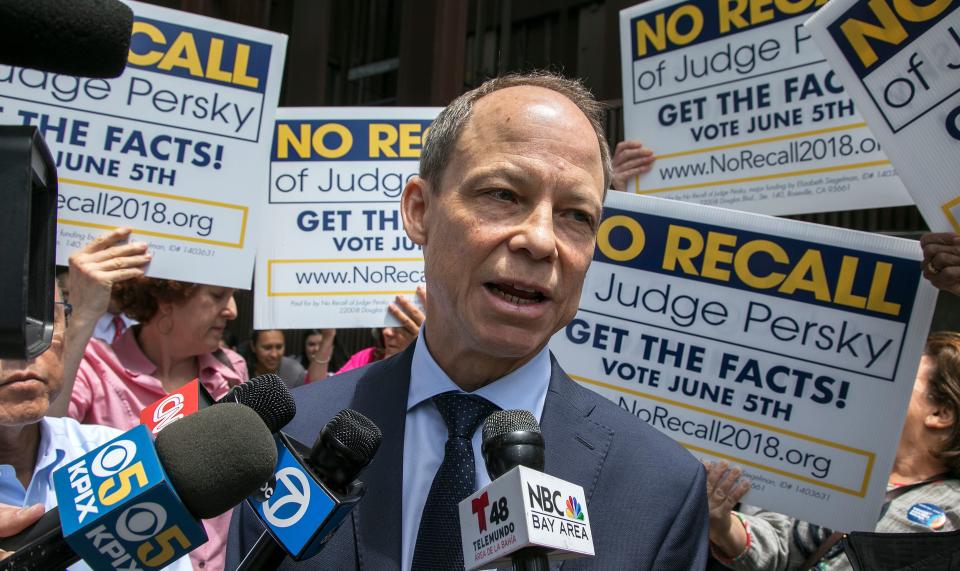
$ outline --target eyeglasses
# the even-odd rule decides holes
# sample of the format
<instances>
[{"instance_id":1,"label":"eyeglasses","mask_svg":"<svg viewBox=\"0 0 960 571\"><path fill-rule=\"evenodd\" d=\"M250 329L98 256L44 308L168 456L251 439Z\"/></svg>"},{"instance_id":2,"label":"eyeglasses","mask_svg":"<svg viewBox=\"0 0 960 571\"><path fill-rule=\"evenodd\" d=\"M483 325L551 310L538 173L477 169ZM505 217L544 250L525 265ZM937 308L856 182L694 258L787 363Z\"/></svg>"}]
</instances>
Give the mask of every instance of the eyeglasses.
<instances>
[{"instance_id":1,"label":"eyeglasses","mask_svg":"<svg viewBox=\"0 0 960 571\"><path fill-rule=\"evenodd\" d=\"M71 315L73 310L73 306L69 302L63 301L55 301L54 303L57 305L62 305L64 313L65 321L65 325L69 325L69 319Z\"/></svg>"}]
</instances>

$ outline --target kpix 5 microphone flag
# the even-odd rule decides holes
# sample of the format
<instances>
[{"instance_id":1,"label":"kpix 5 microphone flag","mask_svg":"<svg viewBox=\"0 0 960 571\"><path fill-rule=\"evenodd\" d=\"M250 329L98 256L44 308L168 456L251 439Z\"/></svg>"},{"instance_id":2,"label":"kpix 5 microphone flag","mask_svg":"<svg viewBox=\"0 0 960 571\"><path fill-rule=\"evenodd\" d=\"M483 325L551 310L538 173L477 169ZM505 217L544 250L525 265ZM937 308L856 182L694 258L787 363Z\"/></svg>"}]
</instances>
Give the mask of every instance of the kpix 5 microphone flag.
<instances>
[{"instance_id":1,"label":"kpix 5 microphone flag","mask_svg":"<svg viewBox=\"0 0 960 571\"><path fill-rule=\"evenodd\" d=\"M151 569L164 567L207 540L198 518L209 518L223 513L238 503L271 475L276 458L269 431L256 413L247 407L232 404L210 408L176 423L159 435L154 445L146 426L137 426L54 472L53 477L60 513L60 529L21 549L0 564L0 569L49 569L66 566L82 558L93 568L130 568Z\"/></svg>"}]
</instances>

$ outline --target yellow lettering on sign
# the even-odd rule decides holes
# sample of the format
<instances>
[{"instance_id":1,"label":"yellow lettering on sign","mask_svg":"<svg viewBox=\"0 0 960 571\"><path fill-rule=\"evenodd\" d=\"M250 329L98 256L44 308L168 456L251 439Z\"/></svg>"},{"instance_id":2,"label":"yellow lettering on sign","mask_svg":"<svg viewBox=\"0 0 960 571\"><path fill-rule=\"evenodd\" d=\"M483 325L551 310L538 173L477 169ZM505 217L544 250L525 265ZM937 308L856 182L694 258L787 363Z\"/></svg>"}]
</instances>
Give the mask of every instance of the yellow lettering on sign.
<instances>
[{"instance_id":1,"label":"yellow lettering on sign","mask_svg":"<svg viewBox=\"0 0 960 571\"><path fill-rule=\"evenodd\" d=\"M154 43L161 44L166 44L166 39L161 31L154 25L141 21L134 21L131 33L131 37L140 34L144 34L150 38ZM163 58L164 52L156 50L149 51L143 54L136 54L131 47L128 53L128 62L135 65L144 66L151 66L157 63Z\"/></svg>"},{"instance_id":2,"label":"yellow lettering on sign","mask_svg":"<svg viewBox=\"0 0 960 571\"><path fill-rule=\"evenodd\" d=\"M397 158L397 153L393 148L399 138L399 134L393 125L380 123L369 123L369 158Z\"/></svg>"},{"instance_id":3,"label":"yellow lettering on sign","mask_svg":"<svg viewBox=\"0 0 960 571\"><path fill-rule=\"evenodd\" d=\"M828 302L831 301L830 289L825 272L822 257L818 250L811 249L806 251L790 272L779 289L781 293L792 294L799 290L812 292L817 300Z\"/></svg>"},{"instance_id":4,"label":"yellow lettering on sign","mask_svg":"<svg viewBox=\"0 0 960 571\"><path fill-rule=\"evenodd\" d=\"M299 134L295 134L288 123L280 123L277 127L277 159L288 159L291 145L298 158L305 159L311 157L311 137L309 124L300 124L300 130Z\"/></svg>"},{"instance_id":5,"label":"yellow lettering on sign","mask_svg":"<svg viewBox=\"0 0 960 571\"><path fill-rule=\"evenodd\" d=\"M684 274L699 275L692 258L699 256L704 247L704 239L698 231L692 228L673 225L669 226L662 266L666 271L674 271L678 262ZM680 241L686 241L686 245L682 246Z\"/></svg>"},{"instance_id":6,"label":"yellow lettering on sign","mask_svg":"<svg viewBox=\"0 0 960 571\"><path fill-rule=\"evenodd\" d=\"M717 268L718 262L728 266L733 260L734 256L733 251L722 250L721 246L731 247L735 247L737 242L736 236L729 234L720 233L711 231L708 234L702 267L701 274L704 277L725 281L729 281L731 271Z\"/></svg>"},{"instance_id":7,"label":"yellow lettering on sign","mask_svg":"<svg viewBox=\"0 0 960 571\"><path fill-rule=\"evenodd\" d=\"M879 21L879 26L851 18L843 22L839 27L864 66L869 67L879 59L876 53L866 38L872 38L888 44L899 44L907 38L907 32L901 23L885 0L869 0L868 5Z\"/></svg>"},{"instance_id":8,"label":"yellow lettering on sign","mask_svg":"<svg viewBox=\"0 0 960 571\"><path fill-rule=\"evenodd\" d=\"M766 240L751 240L739 248L734 259L734 267L737 275L746 285L759 289L768 289L776 287L785 279L786 275L778 272L771 272L765 276L759 276L753 273L749 266L751 257L760 252L768 254L776 262L782 264L789 264L789 258L786 252L776 243Z\"/></svg>"}]
</instances>

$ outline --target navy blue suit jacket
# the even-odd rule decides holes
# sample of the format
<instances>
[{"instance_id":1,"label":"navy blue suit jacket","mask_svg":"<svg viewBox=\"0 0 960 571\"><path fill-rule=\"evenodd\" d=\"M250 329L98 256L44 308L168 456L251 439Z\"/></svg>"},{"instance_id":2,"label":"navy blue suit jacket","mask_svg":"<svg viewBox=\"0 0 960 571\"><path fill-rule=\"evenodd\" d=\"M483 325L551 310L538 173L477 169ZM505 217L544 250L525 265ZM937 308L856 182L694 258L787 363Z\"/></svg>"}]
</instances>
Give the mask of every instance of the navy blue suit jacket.
<instances>
[{"instance_id":1,"label":"navy blue suit jacket","mask_svg":"<svg viewBox=\"0 0 960 571\"><path fill-rule=\"evenodd\" d=\"M540 425L545 439L545 473L583 486L589 511L596 557L564 562L563 569L636 569L675 570L704 569L707 558L707 507L704 470L697 460L679 445L603 397L573 382L553 359L552 374ZM413 344L406 351L390 359L294 390L298 414L283 431L308 445L312 445L320 428L342 408L351 408L365 414L383 430L383 441L375 458L359 477L368 484L367 494L321 552L310 560L294 563L290 559L280 568L398 570L401 552L401 507L404 428ZM230 531L226 569L233 571L264 529L245 503L235 511Z\"/></svg>"}]
</instances>

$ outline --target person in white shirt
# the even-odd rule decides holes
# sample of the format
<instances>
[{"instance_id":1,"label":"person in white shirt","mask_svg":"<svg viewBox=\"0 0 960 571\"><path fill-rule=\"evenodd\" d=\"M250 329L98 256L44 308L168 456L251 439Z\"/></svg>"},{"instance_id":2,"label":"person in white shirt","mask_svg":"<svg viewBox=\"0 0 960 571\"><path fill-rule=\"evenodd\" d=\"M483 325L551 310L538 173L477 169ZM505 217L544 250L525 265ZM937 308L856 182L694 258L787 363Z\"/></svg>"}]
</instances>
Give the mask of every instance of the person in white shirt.
<instances>
[{"instance_id":1,"label":"person in white shirt","mask_svg":"<svg viewBox=\"0 0 960 571\"><path fill-rule=\"evenodd\" d=\"M57 505L52 474L59 468L119 435L120 431L110 427L81 424L70 418L44 417L62 387L64 342L67 304L63 303L57 290L53 341L46 351L31 360L0 360L0 538L15 535L39 519L43 513ZM188 557L184 557L167 568L179 571L188 571L192 568ZM83 562L70 566L70 570L90 569ZM0 550L0 560L9 557L12 553Z\"/></svg>"}]
</instances>

